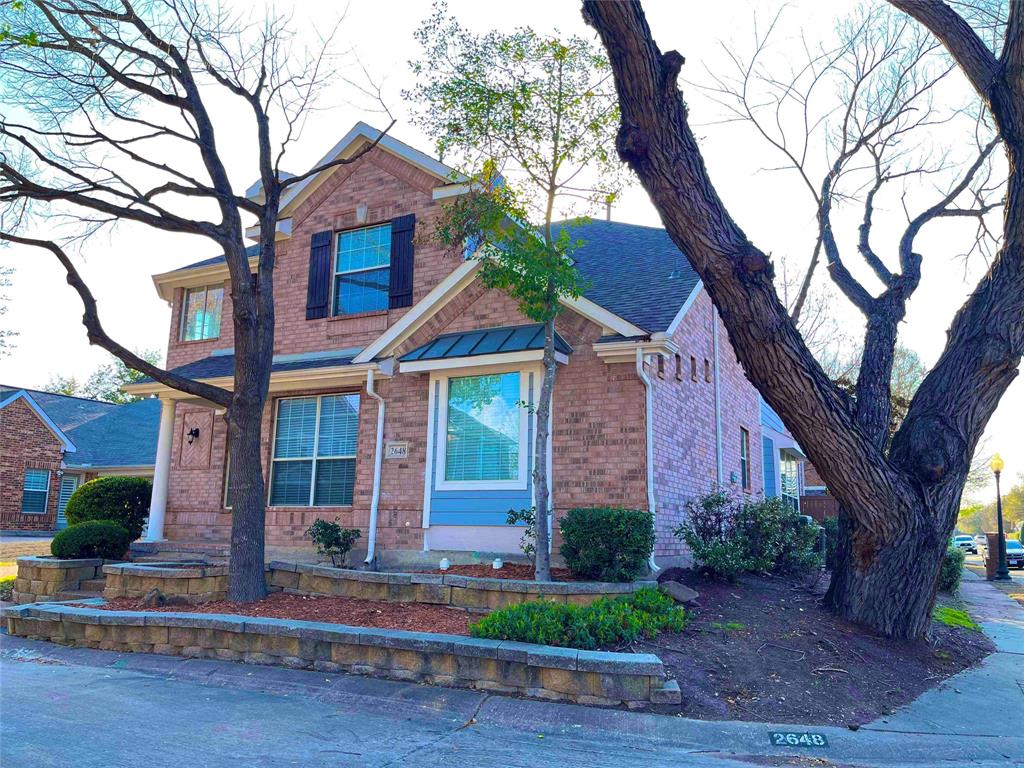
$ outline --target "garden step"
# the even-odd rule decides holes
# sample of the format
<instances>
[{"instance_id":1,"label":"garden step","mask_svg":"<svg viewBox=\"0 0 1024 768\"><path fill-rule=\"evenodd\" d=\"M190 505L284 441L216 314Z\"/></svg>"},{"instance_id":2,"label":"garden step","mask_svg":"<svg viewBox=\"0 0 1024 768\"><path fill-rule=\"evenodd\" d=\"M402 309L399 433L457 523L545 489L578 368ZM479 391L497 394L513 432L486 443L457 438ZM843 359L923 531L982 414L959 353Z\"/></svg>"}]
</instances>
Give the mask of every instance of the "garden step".
<instances>
[{"instance_id":1,"label":"garden step","mask_svg":"<svg viewBox=\"0 0 1024 768\"><path fill-rule=\"evenodd\" d=\"M102 592L105 587L105 578L82 580L79 585L79 590L86 592Z\"/></svg>"}]
</instances>

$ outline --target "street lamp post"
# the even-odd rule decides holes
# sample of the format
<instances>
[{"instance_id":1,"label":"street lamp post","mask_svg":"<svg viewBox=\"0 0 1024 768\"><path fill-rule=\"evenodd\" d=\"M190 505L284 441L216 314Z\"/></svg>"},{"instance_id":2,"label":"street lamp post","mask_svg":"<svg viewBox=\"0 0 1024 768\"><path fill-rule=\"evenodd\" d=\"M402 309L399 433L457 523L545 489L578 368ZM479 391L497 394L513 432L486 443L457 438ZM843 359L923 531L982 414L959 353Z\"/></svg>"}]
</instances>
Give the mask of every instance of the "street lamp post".
<instances>
[{"instance_id":1,"label":"street lamp post","mask_svg":"<svg viewBox=\"0 0 1024 768\"><path fill-rule=\"evenodd\" d=\"M1004 460L997 453L992 456L990 465L995 477L997 497L997 528L998 556L997 569L993 580L1001 581L1011 581L1007 564L1006 547L1001 501L1000 482L1000 474L1004 467Z\"/></svg>"}]
</instances>

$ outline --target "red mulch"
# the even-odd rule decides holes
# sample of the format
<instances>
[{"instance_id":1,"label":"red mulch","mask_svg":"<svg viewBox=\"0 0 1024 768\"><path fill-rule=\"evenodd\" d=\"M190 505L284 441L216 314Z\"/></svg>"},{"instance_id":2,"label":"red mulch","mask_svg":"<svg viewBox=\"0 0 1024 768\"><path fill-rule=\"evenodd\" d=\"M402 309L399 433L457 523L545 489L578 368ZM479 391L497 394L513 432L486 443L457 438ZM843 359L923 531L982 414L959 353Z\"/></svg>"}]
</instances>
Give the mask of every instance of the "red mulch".
<instances>
[{"instance_id":1,"label":"red mulch","mask_svg":"<svg viewBox=\"0 0 1024 768\"><path fill-rule=\"evenodd\" d=\"M438 569L427 572L438 574L444 573L481 578L492 578L516 580L535 580L535 571L532 565L509 563L505 563L501 569L495 570L489 562L481 564L452 565L445 571ZM552 568L550 572L553 581L581 581L567 569L561 568Z\"/></svg>"},{"instance_id":2,"label":"red mulch","mask_svg":"<svg viewBox=\"0 0 1024 768\"><path fill-rule=\"evenodd\" d=\"M99 607L105 610L134 610L164 612L185 612L230 614L334 623L355 626L468 635L468 623L478 617L461 610L437 605L372 601L343 597L303 596L279 592L253 603L236 603L228 601L211 602L195 606L177 605L150 608L144 607L140 598L116 598Z\"/></svg>"}]
</instances>

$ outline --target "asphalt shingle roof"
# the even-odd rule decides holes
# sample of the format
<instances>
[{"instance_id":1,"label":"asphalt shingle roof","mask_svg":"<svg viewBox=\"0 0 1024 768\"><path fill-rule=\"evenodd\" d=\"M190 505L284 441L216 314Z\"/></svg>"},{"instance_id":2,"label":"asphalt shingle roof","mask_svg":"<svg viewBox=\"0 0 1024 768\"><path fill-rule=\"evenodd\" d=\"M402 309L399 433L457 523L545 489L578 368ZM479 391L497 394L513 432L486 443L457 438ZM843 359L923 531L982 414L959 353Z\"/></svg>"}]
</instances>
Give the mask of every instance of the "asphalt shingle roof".
<instances>
[{"instance_id":1,"label":"asphalt shingle roof","mask_svg":"<svg viewBox=\"0 0 1024 768\"><path fill-rule=\"evenodd\" d=\"M149 399L122 405L4 385L0 385L0 402L23 389L74 444L77 450L66 457L67 463L72 466L88 465L97 467L150 466L154 465L160 413L159 400Z\"/></svg>"},{"instance_id":2,"label":"asphalt shingle roof","mask_svg":"<svg viewBox=\"0 0 1024 768\"><path fill-rule=\"evenodd\" d=\"M589 284L584 293L585 297L648 332L652 333L666 330L699 281L698 276L664 229L602 220L592 220L586 223L560 222L555 225L557 231L567 230L573 238L584 242L575 252L579 269ZM178 272L224 262L224 256L218 256L183 267ZM251 246L246 252L251 256L258 252L258 246Z\"/></svg>"},{"instance_id":3,"label":"asphalt shingle roof","mask_svg":"<svg viewBox=\"0 0 1024 768\"><path fill-rule=\"evenodd\" d=\"M540 323L526 325L492 328L445 334L439 336L405 354L400 358L400 362L442 359L544 349L544 326ZM555 337L555 350L567 355L573 350L556 332Z\"/></svg>"},{"instance_id":4,"label":"asphalt shingle roof","mask_svg":"<svg viewBox=\"0 0 1024 768\"><path fill-rule=\"evenodd\" d=\"M206 379L233 376L235 367L235 356L231 354L212 355L176 368L172 372L192 379ZM272 372L312 369L345 365L350 364L355 355L350 354L313 359L280 361L272 364ZM153 380L147 378L140 380L148 382Z\"/></svg>"}]
</instances>

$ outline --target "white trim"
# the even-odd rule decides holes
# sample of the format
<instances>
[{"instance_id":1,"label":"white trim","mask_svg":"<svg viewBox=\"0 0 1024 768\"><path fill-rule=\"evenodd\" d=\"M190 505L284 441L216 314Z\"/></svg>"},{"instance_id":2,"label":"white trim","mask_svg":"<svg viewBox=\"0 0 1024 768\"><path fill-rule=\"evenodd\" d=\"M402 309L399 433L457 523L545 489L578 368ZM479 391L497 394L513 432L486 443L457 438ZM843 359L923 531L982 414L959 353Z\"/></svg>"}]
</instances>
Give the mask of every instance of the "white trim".
<instances>
[{"instance_id":1,"label":"white trim","mask_svg":"<svg viewBox=\"0 0 1024 768\"><path fill-rule=\"evenodd\" d=\"M154 275L152 279L158 295L168 303L173 303L175 288L198 287L216 282L229 280L230 276L226 261L221 261L194 269L184 268ZM251 256L248 260L251 273L256 273L259 261L258 256Z\"/></svg>"},{"instance_id":2,"label":"white trim","mask_svg":"<svg viewBox=\"0 0 1024 768\"><path fill-rule=\"evenodd\" d=\"M646 355L655 354L670 358L679 352L679 346L671 339L660 334L658 337L647 340L631 340L600 342L595 342L592 346L597 356L608 364L615 363L633 363L637 349Z\"/></svg>"},{"instance_id":3,"label":"white trim","mask_svg":"<svg viewBox=\"0 0 1024 768\"><path fill-rule=\"evenodd\" d=\"M698 281L683 305L670 324L665 333L670 336L674 335L681 322L703 289L703 283Z\"/></svg>"},{"instance_id":4,"label":"white trim","mask_svg":"<svg viewBox=\"0 0 1024 768\"><path fill-rule=\"evenodd\" d=\"M19 399L23 398L31 409L33 410L45 425L63 445L63 448L66 453L72 453L77 451L76 447L70 439L56 424L37 403L26 390L23 389L16 392L5 400L0 401L0 410L1 410Z\"/></svg>"},{"instance_id":5,"label":"white trim","mask_svg":"<svg viewBox=\"0 0 1024 768\"><path fill-rule=\"evenodd\" d=\"M275 231L275 242L290 239L292 235L293 227L293 219L289 217L277 220ZM260 224L256 224L245 229L245 238L252 240L259 240L261 229Z\"/></svg>"},{"instance_id":6,"label":"white trim","mask_svg":"<svg viewBox=\"0 0 1024 768\"><path fill-rule=\"evenodd\" d=\"M507 367L503 370L478 370L460 371L456 374L436 373L431 375L431 384L437 381L440 385L438 407L437 431L434 436L437 441L437 461L434 470L434 488L440 491L467 490L526 490L529 486L529 432L531 415L526 407L519 406L519 424L518 477L513 480L453 481L445 479L446 459L446 440L438 440L442 428L447 429L449 379L481 375L514 373L519 375L519 402L536 402L536 394L530 391L530 373L536 373L534 366L522 368Z\"/></svg>"},{"instance_id":7,"label":"white trim","mask_svg":"<svg viewBox=\"0 0 1024 768\"><path fill-rule=\"evenodd\" d=\"M656 527L656 513L657 509L654 470L653 398L653 383L644 369L644 363L646 356L641 348L637 347L635 353L635 359L636 371L645 389L645 466L646 484L648 504L648 508ZM655 562L653 550L647 562L652 571L656 573L661 568Z\"/></svg>"},{"instance_id":8,"label":"white trim","mask_svg":"<svg viewBox=\"0 0 1024 768\"><path fill-rule=\"evenodd\" d=\"M720 489L724 484L724 461L723 432L721 408L719 327L717 309L712 302L711 318L712 322L713 351L714 401L716 452L716 463L717 483Z\"/></svg>"},{"instance_id":9,"label":"white trim","mask_svg":"<svg viewBox=\"0 0 1024 768\"><path fill-rule=\"evenodd\" d=\"M466 177L434 158L396 139L389 134L383 136L380 130L360 121L325 155L311 167L316 168L340 158L354 154L354 149L364 141L371 143L378 140L377 147L392 154L448 184L459 181L464 181ZM282 197L279 207L280 213L290 212L328 177L341 166L332 166L299 182L286 191Z\"/></svg>"},{"instance_id":10,"label":"white trim","mask_svg":"<svg viewBox=\"0 0 1024 768\"><path fill-rule=\"evenodd\" d=\"M543 349L537 350L525 350L517 352L497 353L484 355L399 362L399 373L417 373L429 371L475 368L538 362L543 360ZM560 352L555 352L556 363L567 364L569 360L567 355Z\"/></svg>"},{"instance_id":11,"label":"white trim","mask_svg":"<svg viewBox=\"0 0 1024 768\"><path fill-rule=\"evenodd\" d=\"M428 402L426 448L424 479L424 486L423 509L421 526L425 530L430 528L431 501L432 489L435 422L436 393L440 385L436 381L435 377L431 376L428 382ZM424 551L429 551L429 542L424 535Z\"/></svg>"},{"instance_id":12,"label":"white trim","mask_svg":"<svg viewBox=\"0 0 1024 768\"><path fill-rule=\"evenodd\" d=\"M601 326L606 334L614 333L628 337L646 335L647 331L629 322L594 302L581 296L577 298L566 297L559 300L561 304L575 311L579 314Z\"/></svg>"},{"instance_id":13,"label":"white trim","mask_svg":"<svg viewBox=\"0 0 1024 768\"><path fill-rule=\"evenodd\" d=\"M413 334L471 282L480 266L480 262L474 258L462 263L396 322L354 358L353 363L366 363L384 354L400 344Z\"/></svg>"},{"instance_id":14,"label":"white trim","mask_svg":"<svg viewBox=\"0 0 1024 768\"><path fill-rule=\"evenodd\" d=\"M371 368L367 373L366 390L369 397L377 401L378 405L375 442L373 477L373 482L368 529L368 548L365 563L372 563L375 552L378 514L382 468L382 463L384 440L385 401L376 391L374 387L374 372Z\"/></svg>"}]
</instances>

